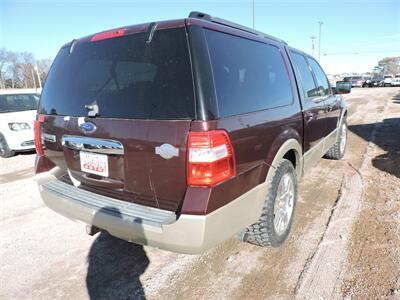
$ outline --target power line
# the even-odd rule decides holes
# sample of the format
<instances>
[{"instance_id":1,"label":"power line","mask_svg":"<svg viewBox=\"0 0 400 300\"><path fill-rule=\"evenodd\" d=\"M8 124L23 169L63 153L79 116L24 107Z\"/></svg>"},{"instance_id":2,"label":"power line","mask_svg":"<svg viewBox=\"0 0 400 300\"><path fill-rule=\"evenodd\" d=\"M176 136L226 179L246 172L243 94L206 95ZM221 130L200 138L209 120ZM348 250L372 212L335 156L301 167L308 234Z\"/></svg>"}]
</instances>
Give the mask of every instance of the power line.
<instances>
[{"instance_id":1,"label":"power line","mask_svg":"<svg viewBox=\"0 0 400 300\"><path fill-rule=\"evenodd\" d=\"M382 51L378 50L376 51L372 51L354 52L340 52L330 53L326 53L322 54L325 56L332 55L357 55L362 54L379 53L399 53L399 51L397 50L386 50Z\"/></svg>"}]
</instances>

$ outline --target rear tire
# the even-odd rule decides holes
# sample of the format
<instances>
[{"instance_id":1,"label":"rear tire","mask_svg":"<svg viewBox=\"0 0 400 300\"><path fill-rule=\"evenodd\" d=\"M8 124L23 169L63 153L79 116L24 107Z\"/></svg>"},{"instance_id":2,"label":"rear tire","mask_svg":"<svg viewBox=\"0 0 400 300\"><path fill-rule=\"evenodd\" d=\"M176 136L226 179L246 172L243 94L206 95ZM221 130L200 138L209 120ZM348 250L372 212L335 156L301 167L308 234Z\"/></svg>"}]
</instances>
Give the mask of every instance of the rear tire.
<instances>
[{"instance_id":1,"label":"rear tire","mask_svg":"<svg viewBox=\"0 0 400 300\"><path fill-rule=\"evenodd\" d=\"M10 149L7 142L5 138L1 133L0 136L0 157L7 158L14 156L15 152Z\"/></svg>"},{"instance_id":2,"label":"rear tire","mask_svg":"<svg viewBox=\"0 0 400 300\"><path fill-rule=\"evenodd\" d=\"M246 229L245 237L246 241L252 244L264 247L268 246L277 247L281 245L287 238L291 228L297 199L297 182L295 170L292 164L289 160L283 159L278 166L269 188L261 216L257 222Z\"/></svg>"},{"instance_id":3,"label":"rear tire","mask_svg":"<svg viewBox=\"0 0 400 300\"><path fill-rule=\"evenodd\" d=\"M339 130L338 137L337 135L337 140L334 145L325 155L325 157L331 159L335 160L339 160L342 159L345 153L347 142L347 130L348 130L347 126L347 122L345 119L342 124L338 130Z\"/></svg>"}]
</instances>

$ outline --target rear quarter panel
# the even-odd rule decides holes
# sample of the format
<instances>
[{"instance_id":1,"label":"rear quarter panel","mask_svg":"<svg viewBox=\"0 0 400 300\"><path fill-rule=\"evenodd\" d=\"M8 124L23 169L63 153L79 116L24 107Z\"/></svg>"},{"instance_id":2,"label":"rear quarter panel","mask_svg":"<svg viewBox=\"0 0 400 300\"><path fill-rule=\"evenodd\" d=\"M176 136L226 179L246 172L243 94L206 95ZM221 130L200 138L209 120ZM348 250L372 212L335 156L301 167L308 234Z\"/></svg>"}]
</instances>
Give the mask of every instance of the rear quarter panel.
<instances>
[{"instance_id":1,"label":"rear quarter panel","mask_svg":"<svg viewBox=\"0 0 400 300\"><path fill-rule=\"evenodd\" d=\"M303 127L302 115L298 101L294 101L293 104L288 106L225 118L210 122L203 122L197 121L193 122L191 130L203 130L224 129L229 133L236 157L237 176L212 188L188 187L182 209L182 213L187 214L207 214L223 206L265 181L268 172L274 158L281 146L289 139L295 139L301 146L302 142L302 125Z\"/></svg>"}]
</instances>

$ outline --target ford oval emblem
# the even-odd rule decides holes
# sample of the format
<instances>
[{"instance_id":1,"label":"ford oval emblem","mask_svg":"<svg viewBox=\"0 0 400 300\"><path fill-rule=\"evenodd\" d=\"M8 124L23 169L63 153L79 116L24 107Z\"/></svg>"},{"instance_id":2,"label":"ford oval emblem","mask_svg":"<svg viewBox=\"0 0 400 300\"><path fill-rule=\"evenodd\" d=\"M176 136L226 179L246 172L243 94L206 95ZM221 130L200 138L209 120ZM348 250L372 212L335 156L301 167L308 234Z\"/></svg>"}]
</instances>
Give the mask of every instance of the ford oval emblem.
<instances>
[{"instance_id":1,"label":"ford oval emblem","mask_svg":"<svg viewBox=\"0 0 400 300\"><path fill-rule=\"evenodd\" d=\"M79 127L82 132L87 133L91 133L95 131L96 129L96 128L95 124L94 124L90 122L85 122L81 124L80 123Z\"/></svg>"}]
</instances>

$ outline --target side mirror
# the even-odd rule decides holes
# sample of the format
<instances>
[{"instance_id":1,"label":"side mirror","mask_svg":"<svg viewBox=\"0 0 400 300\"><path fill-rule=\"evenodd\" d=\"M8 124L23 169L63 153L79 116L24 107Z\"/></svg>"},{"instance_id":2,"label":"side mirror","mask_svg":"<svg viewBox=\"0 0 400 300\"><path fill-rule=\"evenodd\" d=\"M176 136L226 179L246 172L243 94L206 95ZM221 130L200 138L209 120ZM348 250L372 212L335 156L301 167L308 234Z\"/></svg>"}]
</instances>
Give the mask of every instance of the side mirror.
<instances>
[{"instance_id":1,"label":"side mirror","mask_svg":"<svg viewBox=\"0 0 400 300\"><path fill-rule=\"evenodd\" d=\"M338 81L335 88L333 88L333 93L336 94L347 94L351 92L351 82Z\"/></svg>"}]
</instances>

